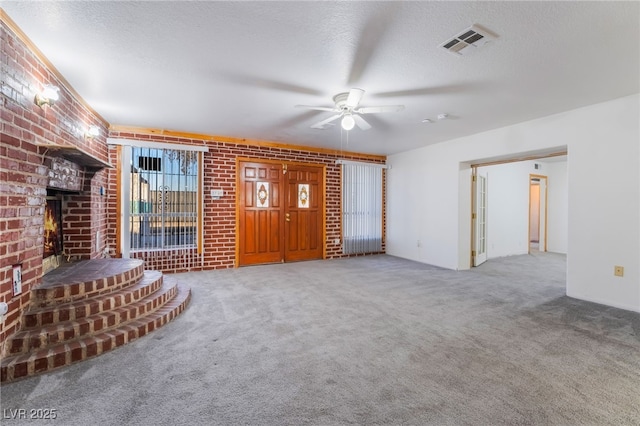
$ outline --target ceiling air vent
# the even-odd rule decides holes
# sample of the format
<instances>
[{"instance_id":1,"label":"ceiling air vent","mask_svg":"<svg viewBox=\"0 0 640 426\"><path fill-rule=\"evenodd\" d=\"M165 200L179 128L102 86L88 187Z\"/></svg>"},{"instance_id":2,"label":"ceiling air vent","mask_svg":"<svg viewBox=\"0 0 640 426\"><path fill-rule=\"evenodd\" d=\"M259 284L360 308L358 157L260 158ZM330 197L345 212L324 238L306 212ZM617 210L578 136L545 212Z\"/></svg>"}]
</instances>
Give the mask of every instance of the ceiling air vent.
<instances>
[{"instance_id":1,"label":"ceiling air vent","mask_svg":"<svg viewBox=\"0 0 640 426\"><path fill-rule=\"evenodd\" d=\"M473 48L481 47L497 37L493 34L477 25L474 24L451 39L441 44L440 46L448 51L457 55L464 55L474 50Z\"/></svg>"}]
</instances>

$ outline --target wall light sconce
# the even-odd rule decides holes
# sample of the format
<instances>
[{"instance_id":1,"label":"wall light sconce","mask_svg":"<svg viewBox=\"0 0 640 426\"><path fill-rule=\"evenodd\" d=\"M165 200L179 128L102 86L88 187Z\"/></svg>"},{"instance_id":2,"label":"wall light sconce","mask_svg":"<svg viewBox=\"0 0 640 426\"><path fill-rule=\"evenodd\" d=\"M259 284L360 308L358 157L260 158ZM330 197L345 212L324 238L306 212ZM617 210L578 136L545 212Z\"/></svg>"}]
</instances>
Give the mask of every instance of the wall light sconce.
<instances>
[{"instance_id":1,"label":"wall light sconce","mask_svg":"<svg viewBox=\"0 0 640 426\"><path fill-rule=\"evenodd\" d=\"M36 93L34 100L35 104L42 108L46 105L52 106L59 98L59 88L55 86L51 85L45 85L41 93Z\"/></svg>"},{"instance_id":2,"label":"wall light sconce","mask_svg":"<svg viewBox=\"0 0 640 426\"><path fill-rule=\"evenodd\" d=\"M350 114L345 114L341 121L341 125L344 130L349 131L353 129L355 125L355 121L352 115Z\"/></svg>"},{"instance_id":3,"label":"wall light sconce","mask_svg":"<svg viewBox=\"0 0 640 426\"><path fill-rule=\"evenodd\" d=\"M99 136L100 132L99 126L91 125L87 130L84 135L84 136L86 140L90 140L97 136Z\"/></svg>"}]
</instances>

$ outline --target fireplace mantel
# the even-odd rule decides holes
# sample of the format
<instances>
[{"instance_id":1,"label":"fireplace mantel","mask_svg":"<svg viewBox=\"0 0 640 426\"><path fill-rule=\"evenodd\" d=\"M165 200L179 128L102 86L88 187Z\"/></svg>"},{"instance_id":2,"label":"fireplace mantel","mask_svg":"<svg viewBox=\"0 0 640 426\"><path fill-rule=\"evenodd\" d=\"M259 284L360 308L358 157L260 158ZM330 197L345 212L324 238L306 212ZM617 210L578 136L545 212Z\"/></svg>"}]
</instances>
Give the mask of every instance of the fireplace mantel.
<instances>
[{"instance_id":1,"label":"fireplace mantel","mask_svg":"<svg viewBox=\"0 0 640 426\"><path fill-rule=\"evenodd\" d=\"M38 144L38 147L42 150L54 153L57 153L62 157L77 164L93 171L97 171L106 168L113 168L113 165L98 158L76 146L53 144Z\"/></svg>"}]
</instances>

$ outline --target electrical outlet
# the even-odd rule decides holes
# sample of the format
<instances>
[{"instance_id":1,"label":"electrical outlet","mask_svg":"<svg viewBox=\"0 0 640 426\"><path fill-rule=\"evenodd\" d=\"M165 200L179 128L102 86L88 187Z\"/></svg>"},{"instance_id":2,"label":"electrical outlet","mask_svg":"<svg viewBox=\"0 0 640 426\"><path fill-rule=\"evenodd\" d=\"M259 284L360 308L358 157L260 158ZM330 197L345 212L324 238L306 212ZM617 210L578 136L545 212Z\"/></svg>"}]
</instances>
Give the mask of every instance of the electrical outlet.
<instances>
[{"instance_id":1,"label":"electrical outlet","mask_svg":"<svg viewBox=\"0 0 640 426\"><path fill-rule=\"evenodd\" d=\"M334 240L334 244L337 245L341 244L340 243L340 239L339 238L335 238Z\"/></svg>"},{"instance_id":2,"label":"electrical outlet","mask_svg":"<svg viewBox=\"0 0 640 426\"><path fill-rule=\"evenodd\" d=\"M614 275L616 276L623 277L624 275L624 268L625 267L616 265L615 267L614 265Z\"/></svg>"}]
</instances>

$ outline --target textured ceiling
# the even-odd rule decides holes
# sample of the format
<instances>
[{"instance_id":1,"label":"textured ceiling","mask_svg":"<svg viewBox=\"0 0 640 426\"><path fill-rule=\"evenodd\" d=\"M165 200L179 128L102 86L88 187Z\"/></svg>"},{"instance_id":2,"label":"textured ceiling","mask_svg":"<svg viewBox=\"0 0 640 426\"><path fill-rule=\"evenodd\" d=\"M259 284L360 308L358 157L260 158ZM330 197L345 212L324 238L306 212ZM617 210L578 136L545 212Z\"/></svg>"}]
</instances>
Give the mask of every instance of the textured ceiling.
<instances>
[{"instance_id":1,"label":"textured ceiling","mask_svg":"<svg viewBox=\"0 0 640 426\"><path fill-rule=\"evenodd\" d=\"M192 2L4 2L2 8L48 58L90 106L112 124L254 139L376 154L395 153L640 92L640 2ZM364 116L373 129L342 132L337 120L322 131L309 126L333 114L294 108L297 104L332 106L332 96L356 86L366 91L360 106L405 104L404 111ZM498 39L459 58L437 46L476 23L496 34ZM451 119L438 122L437 114L448 113ZM435 121L430 124L421 123L425 117Z\"/></svg>"}]
</instances>

